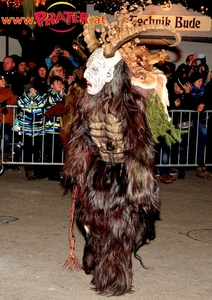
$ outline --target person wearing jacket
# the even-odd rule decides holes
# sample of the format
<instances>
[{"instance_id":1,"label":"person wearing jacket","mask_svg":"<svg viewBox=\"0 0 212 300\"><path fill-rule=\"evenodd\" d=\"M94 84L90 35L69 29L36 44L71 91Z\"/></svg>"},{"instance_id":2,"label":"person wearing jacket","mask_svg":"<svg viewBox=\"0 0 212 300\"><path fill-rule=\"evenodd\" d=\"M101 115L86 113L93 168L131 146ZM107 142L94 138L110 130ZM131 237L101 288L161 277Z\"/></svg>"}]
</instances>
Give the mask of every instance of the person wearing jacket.
<instances>
[{"instance_id":1,"label":"person wearing jacket","mask_svg":"<svg viewBox=\"0 0 212 300\"><path fill-rule=\"evenodd\" d=\"M207 170L207 168L204 163L204 160L205 148L207 144L208 136L205 117L206 118L205 112L208 108L208 100L206 96L208 97L206 93L206 87L204 83L204 75L198 72L194 72L190 75L189 80L191 84L191 95L195 106L195 110L198 111L199 114L197 122L198 128L198 141L197 158L197 162L198 166L197 168L196 175L201 178L212 178L212 174L211 172Z\"/></svg>"},{"instance_id":2,"label":"person wearing jacket","mask_svg":"<svg viewBox=\"0 0 212 300\"><path fill-rule=\"evenodd\" d=\"M8 86L9 85L10 86L12 91L15 95L20 96L22 95L24 90L23 86L27 83L27 79L25 75L22 74L17 72L17 67L15 63L15 57L11 56L6 56L3 60L3 64L2 66L3 68L1 72L5 79Z\"/></svg>"},{"instance_id":3,"label":"person wearing jacket","mask_svg":"<svg viewBox=\"0 0 212 300\"><path fill-rule=\"evenodd\" d=\"M60 163L62 160L62 145L60 137L60 116L55 116L57 117L46 118L45 127L45 151L47 158L48 162L56 162ZM65 87L62 78L59 76L52 76L50 79L50 86L47 93L47 100L46 105L47 113L50 108L61 102L64 96L66 95L64 91ZM56 165L49 166L49 180L60 181L60 167ZM49 116L46 113L45 116ZM53 149L53 154L51 153Z\"/></svg>"},{"instance_id":4,"label":"person wearing jacket","mask_svg":"<svg viewBox=\"0 0 212 300\"><path fill-rule=\"evenodd\" d=\"M43 111L46 103L46 99L39 94L35 88L33 84L29 83L24 86L24 92L22 96L18 97L17 104L20 109L18 116L20 131L22 134L22 140L24 152L24 162L37 162L42 154L42 137L44 128L43 123ZM35 179L35 169L33 165L27 164L25 167L26 176L28 180Z\"/></svg>"},{"instance_id":5,"label":"person wearing jacket","mask_svg":"<svg viewBox=\"0 0 212 300\"><path fill-rule=\"evenodd\" d=\"M58 46L56 46L54 50L52 52L45 60L46 65L48 69L51 69L52 65L56 63L58 63L61 58L65 58L67 60L66 63L67 65L68 63L70 64L74 67L76 68L79 67L79 63L74 57L74 56L69 53L69 51L62 49Z\"/></svg>"},{"instance_id":6,"label":"person wearing jacket","mask_svg":"<svg viewBox=\"0 0 212 300\"><path fill-rule=\"evenodd\" d=\"M13 113L13 109L5 106L10 105L16 105L17 99L17 98L13 93L11 89L6 87L6 81L3 75L0 75L0 108L1 106L0 115L0 139L2 139L2 135L4 130L4 144L2 153L4 154L4 159L5 161L9 160L10 155L10 147L11 131L11 127L13 123L13 117L14 119ZM4 123L4 128L3 126Z\"/></svg>"},{"instance_id":7,"label":"person wearing jacket","mask_svg":"<svg viewBox=\"0 0 212 300\"><path fill-rule=\"evenodd\" d=\"M181 77L176 72L172 79L167 85L170 106L169 106L170 116L174 125L179 129L183 130L183 124L186 123L188 127L186 128L187 130L181 134L181 141L173 146L173 151L172 156L173 160L178 161L178 152L180 149L180 153L179 160L180 164L186 164L186 152L188 141L188 130L193 123L193 122L189 117L189 113L185 110L190 110L193 106L192 99L190 91L191 91L191 85L188 78L184 77L182 72ZM178 167L178 179L185 179L185 167ZM181 112L175 112L175 110L179 110Z\"/></svg>"},{"instance_id":8,"label":"person wearing jacket","mask_svg":"<svg viewBox=\"0 0 212 300\"><path fill-rule=\"evenodd\" d=\"M43 94L47 93L48 88L47 79L48 75L47 74L47 68L45 64L45 63L40 62L37 66L36 69L36 74L33 79L32 82L35 86L37 91L38 91L40 95L45 95Z\"/></svg>"}]
</instances>

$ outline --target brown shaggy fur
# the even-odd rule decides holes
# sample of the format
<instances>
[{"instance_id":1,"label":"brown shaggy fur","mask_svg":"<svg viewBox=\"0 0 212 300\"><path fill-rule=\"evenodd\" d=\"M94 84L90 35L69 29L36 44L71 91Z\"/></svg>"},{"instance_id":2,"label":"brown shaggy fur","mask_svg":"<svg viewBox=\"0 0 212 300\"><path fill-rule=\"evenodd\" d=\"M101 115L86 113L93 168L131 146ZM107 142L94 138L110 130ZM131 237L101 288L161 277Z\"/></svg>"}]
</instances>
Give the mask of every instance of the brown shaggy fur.
<instances>
[{"instance_id":1,"label":"brown shaggy fur","mask_svg":"<svg viewBox=\"0 0 212 300\"><path fill-rule=\"evenodd\" d=\"M71 127L65 163L63 173L66 183L71 183L72 188L77 185L79 189L78 205L78 225L85 237L85 242L83 262L84 273L93 275L92 283L96 291L103 295L121 295L132 290L132 252L136 253L139 247L155 237L154 223L159 211L158 185L153 173L154 159L154 154L152 138L146 115L144 101L138 89L131 86L130 72L125 62L121 61L116 66L113 80L105 86L99 94L91 96L86 93L79 100L76 107L76 118ZM92 116L107 113L104 107L108 107L108 112L113 114L122 121L122 129L124 140L124 158L123 163L110 164L102 161L98 148L93 141L89 129L89 123ZM140 238L138 232L142 232Z\"/></svg>"}]
</instances>

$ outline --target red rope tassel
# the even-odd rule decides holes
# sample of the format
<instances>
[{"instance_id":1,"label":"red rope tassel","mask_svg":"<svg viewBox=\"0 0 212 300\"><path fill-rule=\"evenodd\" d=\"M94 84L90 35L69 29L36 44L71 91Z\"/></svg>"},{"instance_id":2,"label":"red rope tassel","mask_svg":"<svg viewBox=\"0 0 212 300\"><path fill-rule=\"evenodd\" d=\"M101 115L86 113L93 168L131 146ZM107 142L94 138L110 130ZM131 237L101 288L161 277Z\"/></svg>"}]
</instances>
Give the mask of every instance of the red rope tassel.
<instances>
[{"instance_id":1,"label":"red rope tassel","mask_svg":"<svg viewBox=\"0 0 212 300\"><path fill-rule=\"evenodd\" d=\"M75 241L74 226L75 208L75 204L77 200L78 192L79 190L77 186L75 186L73 190L72 197L72 203L70 213L70 220L69 235L70 253L64 263L64 267L69 269L70 271L74 270L78 270L82 269L82 267L77 258L74 252L75 248Z\"/></svg>"}]
</instances>

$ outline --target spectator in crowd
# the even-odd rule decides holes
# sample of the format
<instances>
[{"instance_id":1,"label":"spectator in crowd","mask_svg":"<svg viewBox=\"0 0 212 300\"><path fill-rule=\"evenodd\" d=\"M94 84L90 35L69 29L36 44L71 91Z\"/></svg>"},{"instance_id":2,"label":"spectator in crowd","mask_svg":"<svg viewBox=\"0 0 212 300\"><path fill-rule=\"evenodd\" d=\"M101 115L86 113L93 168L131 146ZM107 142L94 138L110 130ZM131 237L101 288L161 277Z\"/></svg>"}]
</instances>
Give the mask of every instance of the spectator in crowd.
<instances>
[{"instance_id":1,"label":"spectator in crowd","mask_svg":"<svg viewBox=\"0 0 212 300\"><path fill-rule=\"evenodd\" d=\"M206 65L206 57L204 55L200 57L201 56L197 53L192 54L188 55L186 59L186 63L183 63L178 66L176 71L178 72L178 75L181 75L182 71L185 75L185 77L189 77L192 73L198 71L198 66L201 64ZM183 71L184 69L184 73Z\"/></svg>"},{"instance_id":2,"label":"spectator in crowd","mask_svg":"<svg viewBox=\"0 0 212 300\"><path fill-rule=\"evenodd\" d=\"M63 49L62 50L60 46L56 46L55 48L49 56L45 59L45 63L46 63L48 69L50 69L51 68L53 64L57 63L61 63L61 60L63 60L65 64L69 63L75 68L79 67L79 64L71 54L67 50ZM64 59L65 57L65 61Z\"/></svg>"},{"instance_id":3,"label":"spectator in crowd","mask_svg":"<svg viewBox=\"0 0 212 300\"><path fill-rule=\"evenodd\" d=\"M18 96L22 95L23 93L24 88L23 87L27 82L27 78L22 74L18 73L15 66L15 61L13 57L11 56L6 56L3 60L3 67L2 74L4 77L8 85L10 85L11 88L14 94Z\"/></svg>"},{"instance_id":4,"label":"spectator in crowd","mask_svg":"<svg viewBox=\"0 0 212 300\"><path fill-rule=\"evenodd\" d=\"M164 62L158 62L157 64L153 65L160 70L163 71L164 74L167 78L167 80L170 80L172 77L176 69L176 65L175 64L171 62L166 61Z\"/></svg>"},{"instance_id":5,"label":"spectator in crowd","mask_svg":"<svg viewBox=\"0 0 212 300\"><path fill-rule=\"evenodd\" d=\"M186 65L190 67L192 67L190 68L194 70L192 71L196 71L196 68L198 64L198 54L196 53L192 54L191 54L187 56L186 61Z\"/></svg>"},{"instance_id":6,"label":"spectator in crowd","mask_svg":"<svg viewBox=\"0 0 212 300\"><path fill-rule=\"evenodd\" d=\"M28 81L32 82L33 82L33 81L37 74L37 61L36 59L31 57L32 58L28 58L27 62L27 66L29 78L30 80ZM46 68L46 65L45 66Z\"/></svg>"},{"instance_id":7,"label":"spectator in crowd","mask_svg":"<svg viewBox=\"0 0 212 300\"><path fill-rule=\"evenodd\" d=\"M172 81L170 81L167 85L170 107L169 105L169 110L176 109L182 109L186 110L191 109L192 103L192 98L190 93L191 91L191 85L189 81L186 77L180 77L175 74ZM174 124L175 123L179 122L179 118L176 120L174 120Z\"/></svg>"},{"instance_id":8,"label":"spectator in crowd","mask_svg":"<svg viewBox=\"0 0 212 300\"><path fill-rule=\"evenodd\" d=\"M35 85L36 89L39 93L41 95L45 95L43 94L47 93L48 88L47 79L48 75L47 72L48 72L46 64L41 62L42 63L38 63L37 68L37 72L34 78L33 83Z\"/></svg>"},{"instance_id":9,"label":"spectator in crowd","mask_svg":"<svg viewBox=\"0 0 212 300\"><path fill-rule=\"evenodd\" d=\"M201 73L203 77L203 83L206 84L207 82L208 77L209 69L208 65L204 63L200 63L197 67L197 72Z\"/></svg>"},{"instance_id":10,"label":"spectator in crowd","mask_svg":"<svg viewBox=\"0 0 212 300\"><path fill-rule=\"evenodd\" d=\"M49 86L50 85L50 81L51 77L56 76L60 76L64 82L66 78L66 71L62 64L56 63L58 64L54 64L49 71L47 82Z\"/></svg>"},{"instance_id":11,"label":"spectator in crowd","mask_svg":"<svg viewBox=\"0 0 212 300\"><path fill-rule=\"evenodd\" d=\"M43 110L46 104L46 100L40 95L33 84L29 83L24 86L24 92L22 96L18 97L17 104L20 109L18 116L19 124L22 135L22 141L24 153L23 155L24 162L38 162L43 155L42 150L42 136L44 128L43 125ZM26 176L28 180L32 180L40 176L40 168L31 164L26 164L25 167Z\"/></svg>"},{"instance_id":12,"label":"spectator in crowd","mask_svg":"<svg viewBox=\"0 0 212 300\"><path fill-rule=\"evenodd\" d=\"M1 150L4 155L3 157L4 161L8 161L11 157L10 140L11 142L11 129L14 119L13 112L12 108L6 107L8 105L16 105L17 99L17 98L13 93L11 89L6 87L6 81L3 75L0 75L0 105L1 109L0 114L0 140L2 140L3 136L3 130L4 132L4 136L3 149L1 149ZM3 125L4 123L4 127L3 129Z\"/></svg>"},{"instance_id":13,"label":"spectator in crowd","mask_svg":"<svg viewBox=\"0 0 212 300\"><path fill-rule=\"evenodd\" d=\"M181 141L178 146L178 144L173 145L172 150L173 148L172 155L172 159L175 163L186 164L186 153L188 138L188 131L190 134L190 128L193 123L190 119L188 112L176 112L173 110L178 110L182 111L191 109L192 103L192 98L190 93L191 89L191 85L186 77L178 77L176 73L172 81L167 86L169 97L170 106L169 107L169 111L174 111L170 113L171 118L174 125L181 130L186 129L187 132L183 132L181 135ZM178 179L185 179L185 167L178 167ZM178 155L178 151L180 151L179 161L177 161Z\"/></svg>"},{"instance_id":14,"label":"spectator in crowd","mask_svg":"<svg viewBox=\"0 0 212 300\"><path fill-rule=\"evenodd\" d=\"M45 152L47 156L47 162L62 163L62 145L60 137L60 118L58 115L57 117L53 117L49 119L46 119L45 130ZM54 106L58 103L62 101L62 100L65 95L65 89L62 78L59 76L52 76L50 79L50 88L48 89L46 106L47 112L50 107ZM57 181L61 180L60 173L61 169L59 165L49 165L49 180L53 180ZM51 154L53 150L53 155Z\"/></svg>"},{"instance_id":15,"label":"spectator in crowd","mask_svg":"<svg viewBox=\"0 0 212 300\"><path fill-rule=\"evenodd\" d=\"M207 142L207 130L205 124L205 115L204 111L208 108L206 107L205 90L205 86L203 80L203 76L200 72L195 72L190 75L189 80L191 84L191 94L193 101L193 103L195 110L199 112L199 117L197 121L198 131L198 137L197 158L197 162L199 166L197 169L196 175L199 177L203 178L207 178L211 177L212 179L212 173L208 171L203 162L204 160L204 155L205 149Z\"/></svg>"},{"instance_id":16,"label":"spectator in crowd","mask_svg":"<svg viewBox=\"0 0 212 300\"><path fill-rule=\"evenodd\" d=\"M27 66L27 62L26 59L22 58L23 57L18 57L17 62L16 60L16 65L17 73L24 75L26 78L26 79L28 83L30 79Z\"/></svg>"},{"instance_id":17,"label":"spectator in crowd","mask_svg":"<svg viewBox=\"0 0 212 300\"><path fill-rule=\"evenodd\" d=\"M50 85L50 81L53 76L57 76L61 77L63 82L64 88L64 92L67 93L69 85L68 81L67 80L67 75L66 70L62 64L56 63L58 64L53 65L49 71L48 77L47 79L47 83L49 87Z\"/></svg>"},{"instance_id":18,"label":"spectator in crowd","mask_svg":"<svg viewBox=\"0 0 212 300\"><path fill-rule=\"evenodd\" d=\"M175 76L178 77L183 77L188 79L189 77L191 68L187 65L183 63L184 64L179 65L176 70L175 72Z\"/></svg>"},{"instance_id":19,"label":"spectator in crowd","mask_svg":"<svg viewBox=\"0 0 212 300\"><path fill-rule=\"evenodd\" d=\"M190 84L185 77L178 77L177 71L175 73L173 68L173 72L167 81L167 87L169 99L169 105L168 110L176 109L180 109L180 105L182 107L189 104L191 100L189 93L191 88ZM161 159L160 163L165 166L159 167L159 171L160 181L163 183L171 183L176 180L176 176L172 176L178 174L178 179L185 179L185 169L181 167L178 171L167 166L166 165L172 162L173 164L173 153L170 153L170 148L165 142L164 138L160 137L160 143L156 147L156 162ZM180 163L184 163L185 157L184 153L185 149L184 144L184 138L180 145L180 149L181 153L180 158ZM179 115L176 121L176 114L174 114L175 118L174 120L172 119L173 125L177 125L180 120Z\"/></svg>"}]
</instances>

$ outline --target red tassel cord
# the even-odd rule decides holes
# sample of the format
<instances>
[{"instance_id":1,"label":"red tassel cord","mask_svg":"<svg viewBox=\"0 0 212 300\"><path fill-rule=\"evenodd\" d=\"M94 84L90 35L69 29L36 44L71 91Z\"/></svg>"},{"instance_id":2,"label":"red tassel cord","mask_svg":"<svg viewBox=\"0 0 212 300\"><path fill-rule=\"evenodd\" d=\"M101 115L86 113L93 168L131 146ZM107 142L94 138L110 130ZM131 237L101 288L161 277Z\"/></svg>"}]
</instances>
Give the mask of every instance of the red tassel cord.
<instances>
[{"instance_id":1,"label":"red tassel cord","mask_svg":"<svg viewBox=\"0 0 212 300\"><path fill-rule=\"evenodd\" d=\"M72 197L72 203L70 213L70 222L69 235L70 253L64 263L64 267L71 271L76 270L78 271L82 269L82 267L77 258L74 252L75 250L75 240L74 227L75 209L75 204L77 200L78 192L79 190L77 186L75 186L73 190Z\"/></svg>"}]
</instances>

